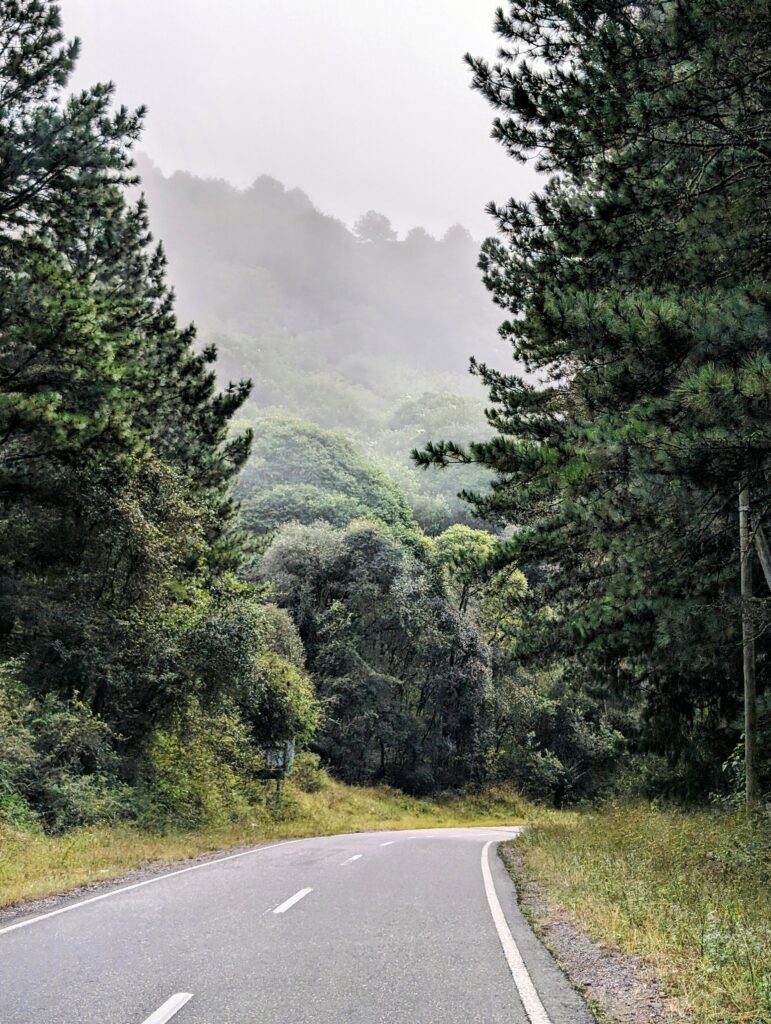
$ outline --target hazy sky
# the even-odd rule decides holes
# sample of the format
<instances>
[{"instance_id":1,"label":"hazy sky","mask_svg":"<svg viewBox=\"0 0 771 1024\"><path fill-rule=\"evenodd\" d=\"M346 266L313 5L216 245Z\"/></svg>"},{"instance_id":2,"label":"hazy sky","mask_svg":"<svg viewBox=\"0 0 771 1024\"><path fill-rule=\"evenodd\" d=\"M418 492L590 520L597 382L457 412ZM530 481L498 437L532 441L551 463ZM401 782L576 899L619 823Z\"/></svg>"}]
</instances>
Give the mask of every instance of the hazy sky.
<instances>
[{"instance_id":1,"label":"hazy sky","mask_svg":"<svg viewBox=\"0 0 771 1024\"><path fill-rule=\"evenodd\" d=\"M265 173L306 191L320 208L349 222L371 207L387 214L401 231L418 224L437 234L456 221L464 223L479 237L492 229L483 207L488 200L527 195L537 183L533 171L511 161L489 137L492 112L481 96L469 90L469 73L461 58L466 51L493 57L497 42L491 27L497 0L249 0L61 0L67 33L82 37L83 52L75 83L78 87L106 80L116 81L119 102L149 107L143 150L167 173L179 168L245 185Z\"/></svg>"}]
</instances>

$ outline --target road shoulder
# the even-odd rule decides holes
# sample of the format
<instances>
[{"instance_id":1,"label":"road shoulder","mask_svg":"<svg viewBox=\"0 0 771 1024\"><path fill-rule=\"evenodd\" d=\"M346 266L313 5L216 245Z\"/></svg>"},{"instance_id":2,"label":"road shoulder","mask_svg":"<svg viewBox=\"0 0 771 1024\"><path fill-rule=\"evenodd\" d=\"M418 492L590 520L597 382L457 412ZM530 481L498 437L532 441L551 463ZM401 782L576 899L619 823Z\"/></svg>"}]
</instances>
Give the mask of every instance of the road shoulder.
<instances>
[{"instance_id":1,"label":"road shoulder","mask_svg":"<svg viewBox=\"0 0 771 1024\"><path fill-rule=\"evenodd\" d=\"M515 884L519 906L535 933L547 948L576 990L582 994L601 1024L673 1024L678 1018L668 1011L667 1000L661 981L650 968L638 958L594 942L572 919L568 914L549 902L541 886L529 876L515 841L501 844L499 848L500 857Z\"/></svg>"}]
</instances>

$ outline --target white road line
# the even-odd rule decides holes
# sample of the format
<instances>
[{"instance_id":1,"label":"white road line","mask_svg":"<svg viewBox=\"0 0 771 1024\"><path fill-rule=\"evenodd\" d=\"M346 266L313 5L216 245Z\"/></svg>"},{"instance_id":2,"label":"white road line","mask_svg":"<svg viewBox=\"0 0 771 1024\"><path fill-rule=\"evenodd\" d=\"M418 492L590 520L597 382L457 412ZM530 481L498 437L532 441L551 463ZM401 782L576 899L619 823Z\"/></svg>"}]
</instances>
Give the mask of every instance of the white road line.
<instances>
[{"instance_id":1,"label":"white road line","mask_svg":"<svg viewBox=\"0 0 771 1024\"><path fill-rule=\"evenodd\" d=\"M192 993L177 993L169 999L144 1022L144 1024L166 1024L189 1000L193 998Z\"/></svg>"},{"instance_id":2,"label":"white road line","mask_svg":"<svg viewBox=\"0 0 771 1024\"><path fill-rule=\"evenodd\" d=\"M352 856L342 863L340 866L346 866L354 862L359 859L364 855L358 854Z\"/></svg>"},{"instance_id":3,"label":"white road line","mask_svg":"<svg viewBox=\"0 0 771 1024\"><path fill-rule=\"evenodd\" d=\"M304 888L288 899L273 910L273 914L283 914L303 898L313 891L312 888Z\"/></svg>"},{"instance_id":4,"label":"white road line","mask_svg":"<svg viewBox=\"0 0 771 1024\"><path fill-rule=\"evenodd\" d=\"M218 858L177 870L116 889L16 923L0 929L0 935L5 934L71 911L121 894L133 890L160 882L164 880L225 862L256 854L282 846L307 841L301 839L284 841L267 845L238 853Z\"/></svg>"},{"instance_id":5,"label":"white road line","mask_svg":"<svg viewBox=\"0 0 771 1024\"><path fill-rule=\"evenodd\" d=\"M381 847L385 847L390 845L394 845L395 841L390 841L379 844Z\"/></svg>"},{"instance_id":6,"label":"white road line","mask_svg":"<svg viewBox=\"0 0 771 1024\"><path fill-rule=\"evenodd\" d=\"M489 862L489 850L494 841L488 841L483 848L481 858L481 865L487 899L499 938L520 998L531 1024L552 1024L543 1005L504 916L494 885Z\"/></svg>"}]
</instances>

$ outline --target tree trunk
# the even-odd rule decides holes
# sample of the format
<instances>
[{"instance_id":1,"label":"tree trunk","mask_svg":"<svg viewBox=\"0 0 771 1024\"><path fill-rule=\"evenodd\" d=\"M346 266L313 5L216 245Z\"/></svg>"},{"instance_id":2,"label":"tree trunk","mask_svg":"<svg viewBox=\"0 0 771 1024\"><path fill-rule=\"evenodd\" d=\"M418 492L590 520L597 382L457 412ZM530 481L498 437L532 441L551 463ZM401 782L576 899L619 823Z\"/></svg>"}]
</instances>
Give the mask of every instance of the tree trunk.
<instances>
[{"instance_id":1,"label":"tree trunk","mask_svg":"<svg viewBox=\"0 0 771 1024\"><path fill-rule=\"evenodd\" d=\"M750 497L749 488L745 485L739 494L739 518L740 540L743 655L745 729L745 782L747 807L751 809L757 806L760 799L757 760L757 712L754 633L751 610L751 602L753 594L750 528L749 527Z\"/></svg>"}]
</instances>

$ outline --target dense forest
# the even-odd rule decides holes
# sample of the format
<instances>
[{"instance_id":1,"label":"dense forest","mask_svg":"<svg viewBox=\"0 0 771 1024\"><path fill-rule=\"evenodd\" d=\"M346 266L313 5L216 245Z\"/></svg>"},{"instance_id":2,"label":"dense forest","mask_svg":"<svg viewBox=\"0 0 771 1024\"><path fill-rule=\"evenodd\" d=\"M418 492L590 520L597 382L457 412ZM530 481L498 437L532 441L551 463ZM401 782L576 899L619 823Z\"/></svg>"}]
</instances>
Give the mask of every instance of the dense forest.
<instances>
[{"instance_id":1,"label":"dense forest","mask_svg":"<svg viewBox=\"0 0 771 1024\"><path fill-rule=\"evenodd\" d=\"M768 81L762 37L769 18L762 4L511 3L496 21L503 48L497 64L468 58L474 86L496 110L493 135L516 161L535 157L546 183L531 199L490 207L497 234L479 248L460 226L436 240L418 227L400 240L383 214L366 212L352 230L320 212L305 194L262 176L246 191L179 173L169 178L135 155L145 113L117 106L110 84L68 92L79 44L65 40L57 3L8 0L0 15L0 822L58 832L82 824L128 820L193 827L218 816L237 817L264 800L264 745L293 739L306 777L323 765L346 782L383 782L417 795L510 781L528 796L555 805L621 792L700 801L758 799L771 788L771 691L768 686L771 565L763 529L771 502ZM739 504L746 528L740 557Z\"/></svg>"}]
</instances>

